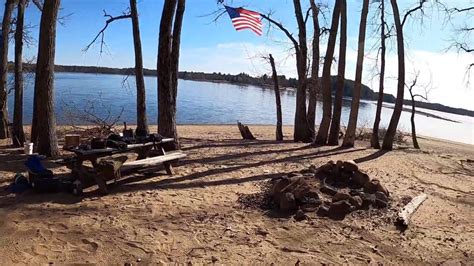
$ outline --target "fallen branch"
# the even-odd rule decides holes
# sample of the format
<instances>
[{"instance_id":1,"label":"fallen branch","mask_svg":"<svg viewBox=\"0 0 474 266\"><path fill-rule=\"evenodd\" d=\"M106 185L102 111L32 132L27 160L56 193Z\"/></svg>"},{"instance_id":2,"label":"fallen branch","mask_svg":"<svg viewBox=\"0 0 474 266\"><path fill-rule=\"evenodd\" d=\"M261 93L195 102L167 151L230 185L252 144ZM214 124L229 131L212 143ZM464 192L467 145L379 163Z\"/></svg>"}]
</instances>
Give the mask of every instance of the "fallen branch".
<instances>
[{"instance_id":1,"label":"fallen branch","mask_svg":"<svg viewBox=\"0 0 474 266\"><path fill-rule=\"evenodd\" d=\"M421 194L411 200L406 206L402 208L398 215L396 222L396 225L400 227L400 228L404 230L407 228L411 218L414 213L423 202L427 199L427 195L425 194Z\"/></svg>"}]
</instances>

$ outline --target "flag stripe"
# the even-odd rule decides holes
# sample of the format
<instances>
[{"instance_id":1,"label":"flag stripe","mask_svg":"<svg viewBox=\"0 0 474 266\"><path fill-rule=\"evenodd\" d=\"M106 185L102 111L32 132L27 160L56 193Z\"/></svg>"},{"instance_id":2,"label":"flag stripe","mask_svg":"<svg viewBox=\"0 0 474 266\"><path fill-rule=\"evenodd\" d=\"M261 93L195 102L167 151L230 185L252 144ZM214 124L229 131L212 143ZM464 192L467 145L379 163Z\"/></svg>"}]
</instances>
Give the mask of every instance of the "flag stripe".
<instances>
[{"instance_id":1,"label":"flag stripe","mask_svg":"<svg viewBox=\"0 0 474 266\"><path fill-rule=\"evenodd\" d=\"M258 28L261 28L261 24L251 21L245 20L246 19L237 18L236 19L232 19L232 21L235 27L236 23L237 24L247 23L254 26Z\"/></svg>"},{"instance_id":2,"label":"flag stripe","mask_svg":"<svg viewBox=\"0 0 474 266\"><path fill-rule=\"evenodd\" d=\"M249 28L253 29L257 31L262 32L262 29L254 26L250 24L242 23L238 24L234 24L234 26L236 29Z\"/></svg>"}]
</instances>

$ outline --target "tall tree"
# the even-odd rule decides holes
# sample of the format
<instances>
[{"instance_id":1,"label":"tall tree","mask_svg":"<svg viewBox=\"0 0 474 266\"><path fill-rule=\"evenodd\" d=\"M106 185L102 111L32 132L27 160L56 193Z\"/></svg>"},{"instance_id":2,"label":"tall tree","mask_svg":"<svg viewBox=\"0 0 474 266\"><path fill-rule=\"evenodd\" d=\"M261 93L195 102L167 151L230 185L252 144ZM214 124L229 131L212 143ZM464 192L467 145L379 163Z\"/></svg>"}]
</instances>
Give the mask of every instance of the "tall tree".
<instances>
[{"instance_id":1,"label":"tall tree","mask_svg":"<svg viewBox=\"0 0 474 266\"><path fill-rule=\"evenodd\" d=\"M320 39L319 41L320 36L319 15L319 9L314 0L310 0L311 7L312 13L313 28L314 28L312 44L312 59L311 74L309 86L309 96L307 116L308 123L311 131L311 139L315 139L315 123L316 113L317 97L317 93L319 90L319 73L320 51L319 47Z\"/></svg>"},{"instance_id":2,"label":"tall tree","mask_svg":"<svg viewBox=\"0 0 474 266\"><path fill-rule=\"evenodd\" d=\"M15 67L14 71L15 85L14 110L13 119L13 129L12 135L13 145L16 147L21 147L25 140L23 125L23 63L22 59L23 53L23 43L24 21L24 13L27 2L27 0L19 0L17 8L16 26L15 33Z\"/></svg>"},{"instance_id":3,"label":"tall tree","mask_svg":"<svg viewBox=\"0 0 474 266\"><path fill-rule=\"evenodd\" d=\"M298 40L296 40L290 32L280 23L272 19L270 16L262 14L262 17L274 25L284 33L292 43L295 50L296 58L296 63L298 78L297 87L296 104L294 132L294 141L311 142L312 138L312 134L310 126L307 119L306 96L308 83L307 80L307 59L306 29L305 20L302 12L300 0L293 0L295 15L298 27Z\"/></svg>"},{"instance_id":4,"label":"tall tree","mask_svg":"<svg viewBox=\"0 0 474 266\"><path fill-rule=\"evenodd\" d=\"M178 134L176 127L176 104L178 80L179 56L180 42L182 23L185 7L185 0L165 0L160 25L159 41L158 50L157 72L158 88L158 132L162 135L168 137L172 137L176 140L174 144L175 148L179 148Z\"/></svg>"},{"instance_id":5,"label":"tall tree","mask_svg":"<svg viewBox=\"0 0 474 266\"><path fill-rule=\"evenodd\" d=\"M311 142L311 130L307 118L306 100L307 88L307 50L306 26L301 7L301 4L299 0L293 0L295 12L295 15L298 27L299 46L298 47L299 52L297 52L296 57L298 77L298 82L296 100L295 122L294 133L294 141Z\"/></svg>"},{"instance_id":6,"label":"tall tree","mask_svg":"<svg viewBox=\"0 0 474 266\"><path fill-rule=\"evenodd\" d=\"M425 95L417 94L414 90L417 85L418 78L419 76L419 72L417 72L413 80L411 85L409 87L407 86L411 99L411 117L410 121L411 121L411 131L413 145L415 149L420 149L419 142L418 144L417 138L415 122L416 106L416 98L421 98L425 100L428 100L428 92L425 87Z\"/></svg>"},{"instance_id":7,"label":"tall tree","mask_svg":"<svg viewBox=\"0 0 474 266\"><path fill-rule=\"evenodd\" d=\"M4 139L9 137L8 120L7 98L8 92L7 83L8 61L8 53L9 37L11 21L11 17L13 12L15 1L13 0L6 0L5 5L4 13L2 23L2 29L0 38L0 139Z\"/></svg>"},{"instance_id":8,"label":"tall tree","mask_svg":"<svg viewBox=\"0 0 474 266\"><path fill-rule=\"evenodd\" d=\"M384 88L385 68L386 62L385 63L386 57L385 59L386 53L386 40L388 37L386 33L385 8L385 0L380 0L380 13L381 11L380 20L380 27L381 31L380 42L381 40L380 49L380 55L381 61L379 80L379 88L377 105L376 109L376 113L373 127L371 141L371 146L376 149L380 149L379 136L379 127L380 123L382 106L383 102Z\"/></svg>"},{"instance_id":9,"label":"tall tree","mask_svg":"<svg viewBox=\"0 0 474 266\"><path fill-rule=\"evenodd\" d=\"M39 41L35 80L35 84L36 110L35 108L37 123L37 139L35 140L37 144L37 153L48 156L55 156L59 154L56 132L56 123L54 111L54 65L56 37L56 25L60 3L60 0L45 0L41 17L39 36Z\"/></svg>"},{"instance_id":10,"label":"tall tree","mask_svg":"<svg viewBox=\"0 0 474 266\"><path fill-rule=\"evenodd\" d=\"M342 106L343 94L345 78L345 69L347 38L347 5L346 0L341 0L341 5L340 18L341 22L340 29L339 55L338 66L338 74L336 82L336 90L334 102L334 107L330 130L328 141L329 145L339 145L339 139L340 125Z\"/></svg>"},{"instance_id":11,"label":"tall tree","mask_svg":"<svg viewBox=\"0 0 474 266\"><path fill-rule=\"evenodd\" d=\"M346 147L354 147L356 129L357 125L359 107L362 82L362 77L364 56L365 40L367 19L369 6L369 0L363 0L363 5L361 15L360 25L359 29L358 46L358 53L356 67L355 81L354 90L351 103L351 109L350 113L348 126L344 138L342 145Z\"/></svg>"},{"instance_id":12,"label":"tall tree","mask_svg":"<svg viewBox=\"0 0 474 266\"><path fill-rule=\"evenodd\" d=\"M139 23L137 8L136 0L130 0L131 15L133 31L134 46L135 58L135 75L137 91L137 132L148 133L148 128L146 108L145 84L144 80L143 67L142 51L140 34Z\"/></svg>"},{"instance_id":13,"label":"tall tree","mask_svg":"<svg viewBox=\"0 0 474 266\"><path fill-rule=\"evenodd\" d=\"M393 150L393 144L397 128L400 118L403 107L404 97L405 75L405 61L404 38L403 27L408 18L412 15L417 11L421 11L423 14L423 5L429 1L427 0L419 0L417 6L407 11L401 21L398 5L396 0L390 0L392 8L397 39L398 74L397 94L393 113L383 141L382 148L384 150Z\"/></svg>"},{"instance_id":14,"label":"tall tree","mask_svg":"<svg viewBox=\"0 0 474 266\"><path fill-rule=\"evenodd\" d=\"M283 139L282 124L282 117L281 102L279 86L277 73L273 56L269 53L269 60L271 65L272 71L272 76L273 80L274 88L276 103L277 123L276 130L276 140L278 141L282 141Z\"/></svg>"},{"instance_id":15,"label":"tall tree","mask_svg":"<svg viewBox=\"0 0 474 266\"><path fill-rule=\"evenodd\" d=\"M323 97L323 114L318 133L316 137L315 142L317 144L325 145L327 141L329 128L330 127L332 110L331 85L331 67L333 59L339 22L341 4L341 0L336 0L333 11L332 18L330 33L329 35L326 53L323 67L322 80L321 84Z\"/></svg>"},{"instance_id":16,"label":"tall tree","mask_svg":"<svg viewBox=\"0 0 474 266\"><path fill-rule=\"evenodd\" d=\"M396 100L393 113L382 144L382 149L387 150L393 150L393 143L396 131L402 111L404 98L405 74L405 60L404 45L403 26L401 21L400 16L398 5L396 0L390 0L393 12L395 26L397 38L398 69L398 74L397 93Z\"/></svg>"}]
</instances>

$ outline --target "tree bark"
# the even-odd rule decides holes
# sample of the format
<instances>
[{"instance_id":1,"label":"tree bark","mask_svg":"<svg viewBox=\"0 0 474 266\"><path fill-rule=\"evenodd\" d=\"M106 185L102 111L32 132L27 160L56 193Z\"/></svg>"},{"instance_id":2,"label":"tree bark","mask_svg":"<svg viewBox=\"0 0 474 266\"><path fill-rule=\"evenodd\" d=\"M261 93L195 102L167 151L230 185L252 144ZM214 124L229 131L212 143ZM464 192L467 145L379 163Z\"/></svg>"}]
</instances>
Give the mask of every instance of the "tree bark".
<instances>
[{"instance_id":1,"label":"tree bark","mask_svg":"<svg viewBox=\"0 0 474 266\"><path fill-rule=\"evenodd\" d=\"M322 80L323 108L323 115L315 141L316 144L325 145L327 141L329 128L330 126L332 110L331 85L331 67L336 43L336 39L338 30L341 3L341 0L336 0L335 3L332 18L330 34L328 40L327 48L323 67Z\"/></svg>"},{"instance_id":2,"label":"tree bark","mask_svg":"<svg viewBox=\"0 0 474 266\"><path fill-rule=\"evenodd\" d=\"M146 97L143 67L142 51L140 34L139 23L136 0L130 0L131 17L132 23L134 44L135 60L135 75L137 91L137 132L144 134L148 134L148 128L146 106Z\"/></svg>"},{"instance_id":3,"label":"tree bark","mask_svg":"<svg viewBox=\"0 0 474 266\"><path fill-rule=\"evenodd\" d=\"M309 86L309 99L307 115L308 124L310 128L311 132L311 139L314 140L315 138L315 121L316 115L317 95L319 88L319 63L320 57L319 40L320 28L318 19L319 13L319 9L316 4L314 0L310 0L311 8L313 16L313 26L314 30L312 44L312 59L311 76Z\"/></svg>"},{"instance_id":4,"label":"tree bark","mask_svg":"<svg viewBox=\"0 0 474 266\"><path fill-rule=\"evenodd\" d=\"M339 58L338 63L338 74L336 84L336 88L333 113L330 130L328 141L328 145L339 145L339 139L340 125L342 106L343 94L345 78L346 51L347 41L347 5L346 0L341 0L341 5L340 18L341 22L340 29Z\"/></svg>"},{"instance_id":5,"label":"tree bark","mask_svg":"<svg viewBox=\"0 0 474 266\"><path fill-rule=\"evenodd\" d=\"M49 156L55 156L59 155L56 132L56 124L54 110L54 67L55 51L56 25L57 17L60 4L60 0L45 0L41 17L37 64L36 68L35 87L35 96L37 96L36 102L37 106L36 110L37 122L37 153Z\"/></svg>"},{"instance_id":6,"label":"tree bark","mask_svg":"<svg viewBox=\"0 0 474 266\"><path fill-rule=\"evenodd\" d=\"M394 16L395 27L397 36L398 63L398 74L397 95L393 113L382 145L382 150L392 150L395 135L401 114L403 106L404 95L405 77L404 39L403 34L403 29L402 24L400 19L400 15L398 7L396 0L391 0L391 4Z\"/></svg>"},{"instance_id":7,"label":"tree bark","mask_svg":"<svg viewBox=\"0 0 474 266\"><path fill-rule=\"evenodd\" d=\"M379 127L380 123L382 106L383 102L384 87L385 67L386 42L385 23L385 3L384 5L385 0L381 0L381 4L380 8L381 14L381 55L380 53L381 59L381 65L379 79L379 92L374 123L372 133L371 142L371 146L376 149L380 149L379 134Z\"/></svg>"},{"instance_id":8,"label":"tree bark","mask_svg":"<svg viewBox=\"0 0 474 266\"><path fill-rule=\"evenodd\" d=\"M359 107L360 101L360 97L362 82L362 77L364 56L365 40L367 19L368 13L369 0L363 0L363 6L361 16L360 26L359 30L358 51L355 80L354 91L351 103L351 108L348 125L344 139L342 145L346 147L354 147L356 129L357 125Z\"/></svg>"},{"instance_id":9,"label":"tree bark","mask_svg":"<svg viewBox=\"0 0 474 266\"><path fill-rule=\"evenodd\" d=\"M274 59L271 54L269 54L269 58L272 69L272 75L274 87L275 96L276 104L277 124L276 127L276 140L278 141L282 141L283 139L282 124L282 118L281 101L280 92L279 88L278 77L275 65Z\"/></svg>"},{"instance_id":10,"label":"tree bark","mask_svg":"<svg viewBox=\"0 0 474 266\"><path fill-rule=\"evenodd\" d=\"M24 13L27 1L28 0L19 0L17 8L16 26L15 33L15 67L14 71L15 85L15 90L14 105L12 138L14 147L21 147L25 140L24 132L23 127L23 87L24 89L23 80L23 67L22 63L23 39L24 17Z\"/></svg>"},{"instance_id":11,"label":"tree bark","mask_svg":"<svg viewBox=\"0 0 474 266\"><path fill-rule=\"evenodd\" d=\"M8 51L10 26L11 22L11 17L13 12L14 4L14 0L6 0L5 5L4 13L2 23L2 27L0 45L0 139L5 139L9 137L8 118L7 100L8 92L7 84L8 62Z\"/></svg>"},{"instance_id":12,"label":"tree bark","mask_svg":"<svg viewBox=\"0 0 474 266\"><path fill-rule=\"evenodd\" d=\"M158 81L158 131L162 136L171 137L175 139L174 148L179 148L178 136L176 126L176 101L177 95L179 58L180 40L182 21L184 14L185 4L185 0L165 0L160 25L157 71ZM174 29L171 28L174 23Z\"/></svg>"},{"instance_id":13,"label":"tree bark","mask_svg":"<svg viewBox=\"0 0 474 266\"><path fill-rule=\"evenodd\" d=\"M415 124L415 115L416 111L415 107L416 103L415 102L415 97L412 91L412 89L409 90L412 101L411 120L411 131L413 145L415 149L420 149L417 139Z\"/></svg>"},{"instance_id":14,"label":"tree bark","mask_svg":"<svg viewBox=\"0 0 474 266\"><path fill-rule=\"evenodd\" d=\"M299 39L299 44L296 50L296 56L298 77L298 81L296 99L295 121L294 134L294 141L311 142L312 140L310 126L307 119L306 99L307 87L307 48L306 27L303 16L300 1L298 0L293 0L295 12L299 33L298 35Z\"/></svg>"}]
</instances>

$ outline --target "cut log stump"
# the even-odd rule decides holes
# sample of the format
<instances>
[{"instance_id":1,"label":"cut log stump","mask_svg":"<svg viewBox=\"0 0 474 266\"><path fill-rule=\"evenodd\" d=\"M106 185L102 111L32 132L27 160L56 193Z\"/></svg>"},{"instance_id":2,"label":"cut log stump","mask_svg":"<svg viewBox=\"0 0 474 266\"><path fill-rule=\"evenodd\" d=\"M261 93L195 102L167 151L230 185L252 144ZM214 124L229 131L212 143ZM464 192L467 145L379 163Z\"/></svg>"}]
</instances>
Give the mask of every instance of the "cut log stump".
<instances>
[{"instance_id":1,"label":"cut log stump","mask_svg":"<svg viewBox=\"0 0 474 266\"><path fill-rule=\"evenodd\" d=\"M249 128L238 121L237 120L237 125L241 134L241 135L244 140L254 140L256 139L251 132Z\"/></svg>"},{"instance_id":2,"label":"cut log stump","mask_svg":"<svg viewBox=\"0 0 474 266\"><path fill-rule=\"evenodd\" d=\"M96 167L97 173L96 181L99 186L100 191L106 195L108 191L106 185L106 181L111 180L116 181L121 178L121 168L123 164L127 159L127 156L122 156L118 157L115 157L103 159L99 161Z\"/></svg>"}]
</instances>

